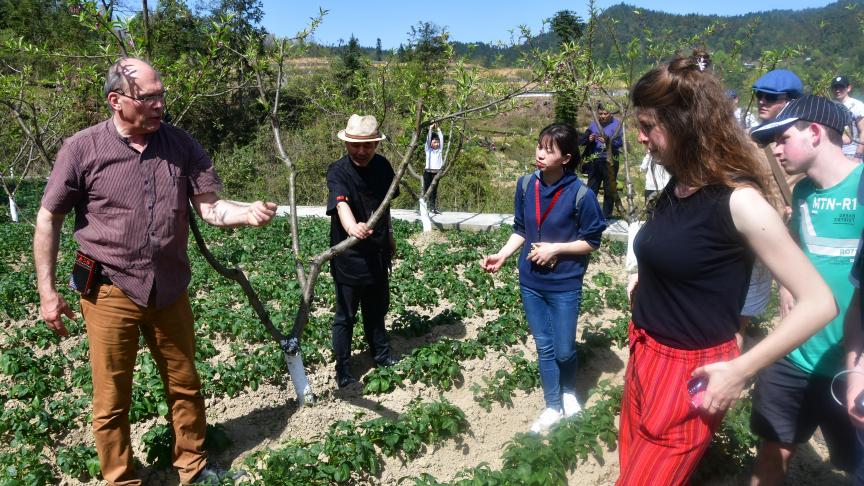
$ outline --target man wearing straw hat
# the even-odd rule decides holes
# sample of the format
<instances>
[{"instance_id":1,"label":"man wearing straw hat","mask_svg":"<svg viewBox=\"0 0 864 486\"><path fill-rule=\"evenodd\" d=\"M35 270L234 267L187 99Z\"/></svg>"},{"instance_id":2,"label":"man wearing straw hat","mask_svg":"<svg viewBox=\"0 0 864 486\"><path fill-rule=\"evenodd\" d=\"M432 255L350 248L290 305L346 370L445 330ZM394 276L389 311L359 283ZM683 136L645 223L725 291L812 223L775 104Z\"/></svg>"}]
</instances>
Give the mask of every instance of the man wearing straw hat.
<instances>
[{"instance_id":1,"label":"man wearing straw hat","mask_svg":"<svg viewBox=\"0 0 864 486\"><path fill-rule=\"evenodd\" d=\"M362 309L364 333L376 366L391 366L397 362L391 355L388 335L385 326L385 317L389 307L389 267L395 248L389 210L373 228L365 223L385 198L394 177L394 172L388 160L376 152L378 143L387 138L378 130L378 123L374 116L353 114L349 119L346 128L338 132L337 137L345 143L347 154L329 166L327 175L328 195L327 213L331 218L330 244L334 245L352 236L361 241L333 258L330 266L336 289L336 308L332 330L333 351L336 363L336 380L340 389L358 382L352 374L350 364L352 335L358 309Z\"/></svg>"}]
</instances>

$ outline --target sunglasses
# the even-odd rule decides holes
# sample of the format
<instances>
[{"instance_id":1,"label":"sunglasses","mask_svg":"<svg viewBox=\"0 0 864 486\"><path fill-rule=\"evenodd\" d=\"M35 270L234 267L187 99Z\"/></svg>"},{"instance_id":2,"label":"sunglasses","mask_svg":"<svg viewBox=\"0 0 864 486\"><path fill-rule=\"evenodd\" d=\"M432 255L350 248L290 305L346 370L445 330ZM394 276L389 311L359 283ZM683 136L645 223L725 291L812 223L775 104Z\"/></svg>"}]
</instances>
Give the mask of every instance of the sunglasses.
<instances>
[{"instance_id":1,"label":"sunglasses","mask_svg":"<svg viewBox=\"0 0 864 486\"><path fill-rule=\"evenodd\" d=\"M778 101L786 99L786 94L780 94L768 93L760 91L754 91L754 96L759 100L763 100L769 103L774 103Z\"/></svg>"}]
</instances>

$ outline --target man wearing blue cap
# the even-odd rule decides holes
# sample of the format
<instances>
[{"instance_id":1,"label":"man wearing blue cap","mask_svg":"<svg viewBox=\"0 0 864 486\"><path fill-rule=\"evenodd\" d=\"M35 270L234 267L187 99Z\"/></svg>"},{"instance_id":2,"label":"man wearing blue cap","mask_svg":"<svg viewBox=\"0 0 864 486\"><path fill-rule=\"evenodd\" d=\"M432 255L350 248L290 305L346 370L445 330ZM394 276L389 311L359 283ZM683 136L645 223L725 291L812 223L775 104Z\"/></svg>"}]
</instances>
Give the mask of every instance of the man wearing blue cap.
<instances>
[{"instance_id":1,"label":"man wearing blue cap","mask_svg":"<svg viewBox=\"0 0 864 486\"><path fill-rule=\"evenodd\" d=\"M860 143L860 137L864 130L864 103L857 99L848 96L852 89L849 79L845 76L840 75L832 79L831 88L836 100L844 105L849 111L851 115L849 134L844 133L843 154L856 161L860 161L864 155L864 144Z\"/></svg>"},{"instance_id":2,"label":"man wearing blue cap","mask_svg":"<svg viewBox=\"0 0 864 486\"><path fill-rule=\"evenodd\" d=\"M791 101L800 97L803 93L803 84L797 75L787 70L780 69L770 71L758 79L753 85L754 94L758 102L760 122L764 122L773 118ZM791 191L795 183L804 177L803 174L788 174L777 162L772 154L773 148L770 140L766 142L770 145L764 148L762 160L765 171L771 175L766 196L785 220L791 213ZM742 332L748 326L751 319L762 314L766 309L771 297L772 275L762 263L757 260L754 264L746 298L740 314Z\"/></svg>"},{"instance_id":3,"label":"man wearing blue cap","mask_svg":"<svg viewBox=\"0 0 864 486\"><path fill-rule=\"evenodd\" d=\"M752 87L759 107L759 118L764 121L776 117L779 112L789 101L799 98L803 95L803 83L795 73L784 69L777 69L768 72L754 82Z\"/></svg>"},{"instance_id":4,"label":"man wearing blue cap","mask_svg":"<svg viewBox=\"0 0 864 486\"><path fill-rule=\"evenodd\" d=\"M754 390L751 429L762 438L750 485L782 485L790 460L798 445L809 441L818 425L828 447L832 463L839 468L850 472L856 465L854 429L851 424L845 407L832 399L832 378L848 364L850 357L843 350L844 325L861 326L861 314L850 304L855 290L848 277L864 225L864 206L857 201L858 186L864 167L845 157L842 151L842 133L848 119L848 111L841 105L820 96L804 96L788 103L775 119L762 124L750 133L758 143L774 142L773 154L788 173L807 175L795 187L792 197L793 212L790 227L793 236L833 292L839 315L824 328L785 357L759 372ZM792 300L781 296L780 316L797 311Z\"/></svg>"}]
</instances>

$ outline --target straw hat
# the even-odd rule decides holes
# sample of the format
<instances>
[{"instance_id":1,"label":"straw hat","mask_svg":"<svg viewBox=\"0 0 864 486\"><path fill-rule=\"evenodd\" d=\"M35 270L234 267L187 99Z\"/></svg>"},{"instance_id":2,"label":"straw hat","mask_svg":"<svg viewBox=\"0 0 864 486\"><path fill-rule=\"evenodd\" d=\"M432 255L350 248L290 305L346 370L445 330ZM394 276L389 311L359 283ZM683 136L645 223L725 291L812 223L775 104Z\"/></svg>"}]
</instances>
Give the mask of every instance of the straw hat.
<instances>
[{"instance_id":1,"label":"straw hat","mask_svg":"<svg viewBox=\"0 0 864 486\"><path fill-rule=\"evenodd\" d=\"M386 136L380 133L378 129L378 123L375 117L371 115L361 116L356 114L352 114L348 121L346 128L338 132L337 137L343 141L357 143L369 142L385 140Z\"/></svg>"}]
</instances>

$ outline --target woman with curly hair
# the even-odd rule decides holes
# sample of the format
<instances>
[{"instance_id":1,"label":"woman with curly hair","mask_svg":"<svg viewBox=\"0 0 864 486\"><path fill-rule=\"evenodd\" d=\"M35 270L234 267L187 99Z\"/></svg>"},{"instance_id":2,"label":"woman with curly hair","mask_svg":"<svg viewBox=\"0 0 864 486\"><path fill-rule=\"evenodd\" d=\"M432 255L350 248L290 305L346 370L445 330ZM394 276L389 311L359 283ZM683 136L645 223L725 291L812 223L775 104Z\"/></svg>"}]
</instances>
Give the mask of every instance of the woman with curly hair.
<instances>
[{"instance_id":1,"label":"woman with curly hair","mask_svg":"<svg viewBox=\"0 0 864 486\"><path fill-rule=\"evenodd\" d=\"M626 372L619 435L620 474L617 485L686 485L727 410L740 395L749 378L814 334L837 313L831 292L792 239L774 208L763 198L764 176L754 148L729 112L724 89L711 71L703 71L696 59L679 57L648 72L633 87L631 96L638 120L638 140L673 177L649 210L648 218L633 243L639 266L628 285L633 305L630 333L630 354ZM772 332L746 353L740 354L735 338L754 257L760 258L783 286L792 292L798 304Z\"/></svg>"}]
</instances>

